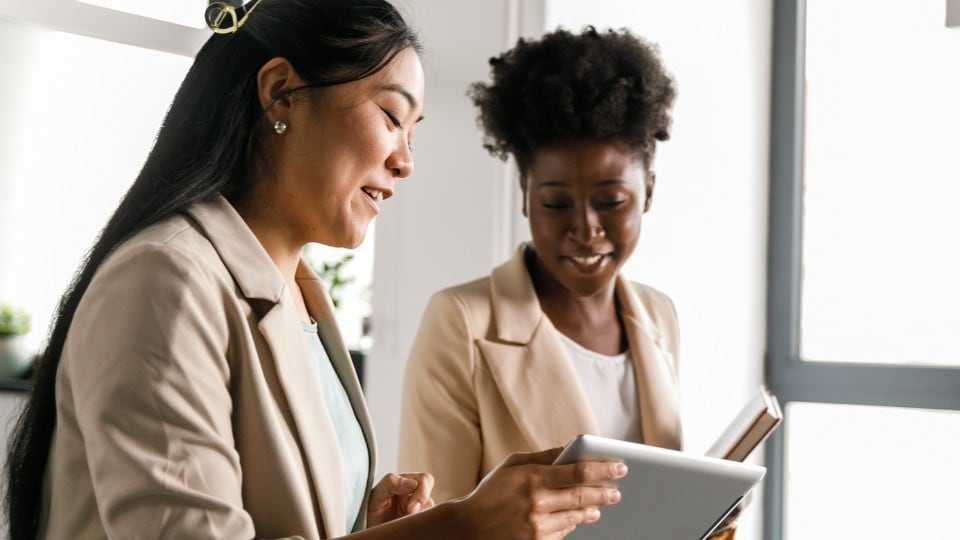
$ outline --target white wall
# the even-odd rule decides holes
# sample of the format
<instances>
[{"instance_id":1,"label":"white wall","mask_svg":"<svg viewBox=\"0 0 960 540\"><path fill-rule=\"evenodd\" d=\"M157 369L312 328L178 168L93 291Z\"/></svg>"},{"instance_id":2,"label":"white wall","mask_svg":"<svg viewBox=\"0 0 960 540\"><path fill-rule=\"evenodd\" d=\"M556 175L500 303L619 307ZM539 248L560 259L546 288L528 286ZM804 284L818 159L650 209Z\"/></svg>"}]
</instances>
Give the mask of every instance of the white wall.
<instances>
[{"instance_id":1,"label":"white wall","mask_svg":"<svg viewBox=\"0 0 960 540\"><path fill-rule=\"evenodd\" d=\"M486 274L509 253L504 239L517 240L516 224L525 225L514 211L503 216L503 193L495 187L506 187L504 167L482 150L473 108L464 94L469 82L488 78L486 59L512 43L510 9L544 9L542 29L562 25L577 31L586 23L601 27L627 27L657 43L679 89L672 140L661 146L656 165L658 184L653 208L647 217L641 244L626 270L630 278L657 286L672 296L681 317L683 408L688 450L703 451L761 381L764 338L765 262L770 65L772 3L768 0L547 0L543 2L458 2L414 0L412 14L427 46L427 119L417 135L417 171L385 207L378 224L373 298L375 334L367 391L380 446L381 472L392 470L396 462L398 407L403 366L428 294L444 286ZM759 497L744 517L739 539L760 538ZM527 17L525 33L538 34L536 17Z\"/></svg>"}]
</instances>

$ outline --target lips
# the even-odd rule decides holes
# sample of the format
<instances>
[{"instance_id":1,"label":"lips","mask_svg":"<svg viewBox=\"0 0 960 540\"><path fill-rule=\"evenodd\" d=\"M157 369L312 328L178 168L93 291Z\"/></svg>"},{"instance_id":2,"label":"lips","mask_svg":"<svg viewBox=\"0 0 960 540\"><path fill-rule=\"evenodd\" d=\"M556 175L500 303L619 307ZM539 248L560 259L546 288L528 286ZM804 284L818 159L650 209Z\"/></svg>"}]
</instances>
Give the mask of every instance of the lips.
<instances>
[{"instance_id":1,"label":"lips","mask_svg":"<svg viewBox=\"0 0 960 540\"><path fill-rule=\"evenodd\" d=\"M601 269L609 258L609 253L604 254L574 255L565 257L574 269L580 273L587 274L593 274Z\"/></svg>"},{"instance_id":2,"label":"lips","mask_svg":"<svg viewBox=\"0 0 960 540\"><path fill-rule=\"evenodd\" d=\"M384 199L384 195L383 191L377 189L365 187L361 189L372 199L379 205Z\"/></svg>"},{"instance_id":3,"label":"lips","mask_svg":"<svg viewBox=\"0 0 960 540\"><path fill-rule=\"evenodd\" d=\"M584 256L571 256L570 258L575 262L580 265L585 266L592 266L599 262L605 255L599 254L598 255Z\"/></svg>"}]
</instances>

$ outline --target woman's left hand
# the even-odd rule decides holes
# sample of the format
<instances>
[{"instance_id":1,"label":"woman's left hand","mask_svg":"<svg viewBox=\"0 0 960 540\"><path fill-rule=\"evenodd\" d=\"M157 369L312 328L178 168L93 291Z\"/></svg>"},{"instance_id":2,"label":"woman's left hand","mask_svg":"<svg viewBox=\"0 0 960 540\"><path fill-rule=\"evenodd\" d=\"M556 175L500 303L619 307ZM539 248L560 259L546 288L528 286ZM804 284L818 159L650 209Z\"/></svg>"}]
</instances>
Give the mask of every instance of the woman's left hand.
<instances>
[{"instance_id":1,"label":"woman's left hand","mask_svg":"<svg viewBox=\"0 0 960 540\"><path fill-rule=\"evenodd\" d=\"M435 501L430 497L434 483L434 477L428 473L403 473L399 474L389 473L371 491L368 502L367 519L367 526L371 527L385 523L406 515L413 514L433 506Z\"/></svg>"}]
</instances>

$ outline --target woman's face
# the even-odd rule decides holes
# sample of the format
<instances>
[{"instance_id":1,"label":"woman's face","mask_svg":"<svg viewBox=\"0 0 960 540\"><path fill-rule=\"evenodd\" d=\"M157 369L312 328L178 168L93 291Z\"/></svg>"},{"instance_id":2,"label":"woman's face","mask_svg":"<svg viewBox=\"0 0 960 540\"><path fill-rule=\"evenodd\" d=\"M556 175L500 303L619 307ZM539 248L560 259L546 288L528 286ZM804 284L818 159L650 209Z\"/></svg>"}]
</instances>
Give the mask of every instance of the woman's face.
<instances>
[{"instance_id":1,"label":"woman's face","mask_svg":"<svg viewBox=\"0 0 960 540\"><path fill-rule=\"evenodd\" d=\"M643 162L629 147L620 143L582 140L549 146L536 152L527 171L528 180L526 203L534 250L545 278L578 296L587 296L612 290L615 276L634 250L640 234L642 215L649 206L655 179L652 174L646 174Z\"/></svg>"},{"instance_id":2,"label":"woman's face","mask_svg":"<svg viewBox=\"0 0 960 540\"><path fill-rule=\"evenodd\" d=\"M287 132L268 135L277 139L276 179L274 213L289 240L295 244L317 242L332 246L353 248L360 244L370 222L379 212L381 202L393 195L397 179L409 176L414 171L411 145L414 126L421 117L424 89L423 71L417 54L411 48L402 51L381 71L365 79L333 87L319 93L309 90L289 94L289 108L271 112L277 115L288 111Z\"/></svg>"}]
</instances>

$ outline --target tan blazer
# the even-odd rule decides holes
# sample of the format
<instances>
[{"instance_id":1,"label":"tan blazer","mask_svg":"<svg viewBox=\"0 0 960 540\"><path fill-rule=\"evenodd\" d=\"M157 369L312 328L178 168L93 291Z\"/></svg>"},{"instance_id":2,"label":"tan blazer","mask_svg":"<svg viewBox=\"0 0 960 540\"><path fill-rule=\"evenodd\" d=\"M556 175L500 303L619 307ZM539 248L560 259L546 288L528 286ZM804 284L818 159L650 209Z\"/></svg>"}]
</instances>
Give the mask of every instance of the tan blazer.
<instances>
[{"instance_id":1,"label":"tan blazer","mask_svg":"<svg viewBox=\"0 0 960 540\"><path fill-rule=\"evenodd\" d=\"M587 399L567 358L567 352L550 320L542 311L523 260L523 246L509 261L493 270L491 276L436 293L428 304L410 354L404 383L399 463L401 470L425 470L437 477L433 497L438 502L467 494L508 453L562 446L578 433L596 433L598 428ZM680 449L681 440L677 378L678 330L672 301L657 290L617 277L616 290L634 367L643 441L656 446Z\"/></svg>"},{"instance_id":2,"label":"tan blazer","mask_svg":"<svg viewBox=\"0 0 960 540\"><path fill-rule=\"evenodd\" d=\"M77 311L67 339L57 375L57 420L45 485L45 538L186 538L233 539L298 537L316 539L346 534L344 491L337 440L292 296L267 253L229 203L220 197L145 229L117 249L98 270ZM335 325L330 300L318 277L302 261L296 277L311 313L320 323L321 337L351 401L369 447L371 478L375 468L373 434L363 397L347 351Z\"/></svg>"}]
</instances>

